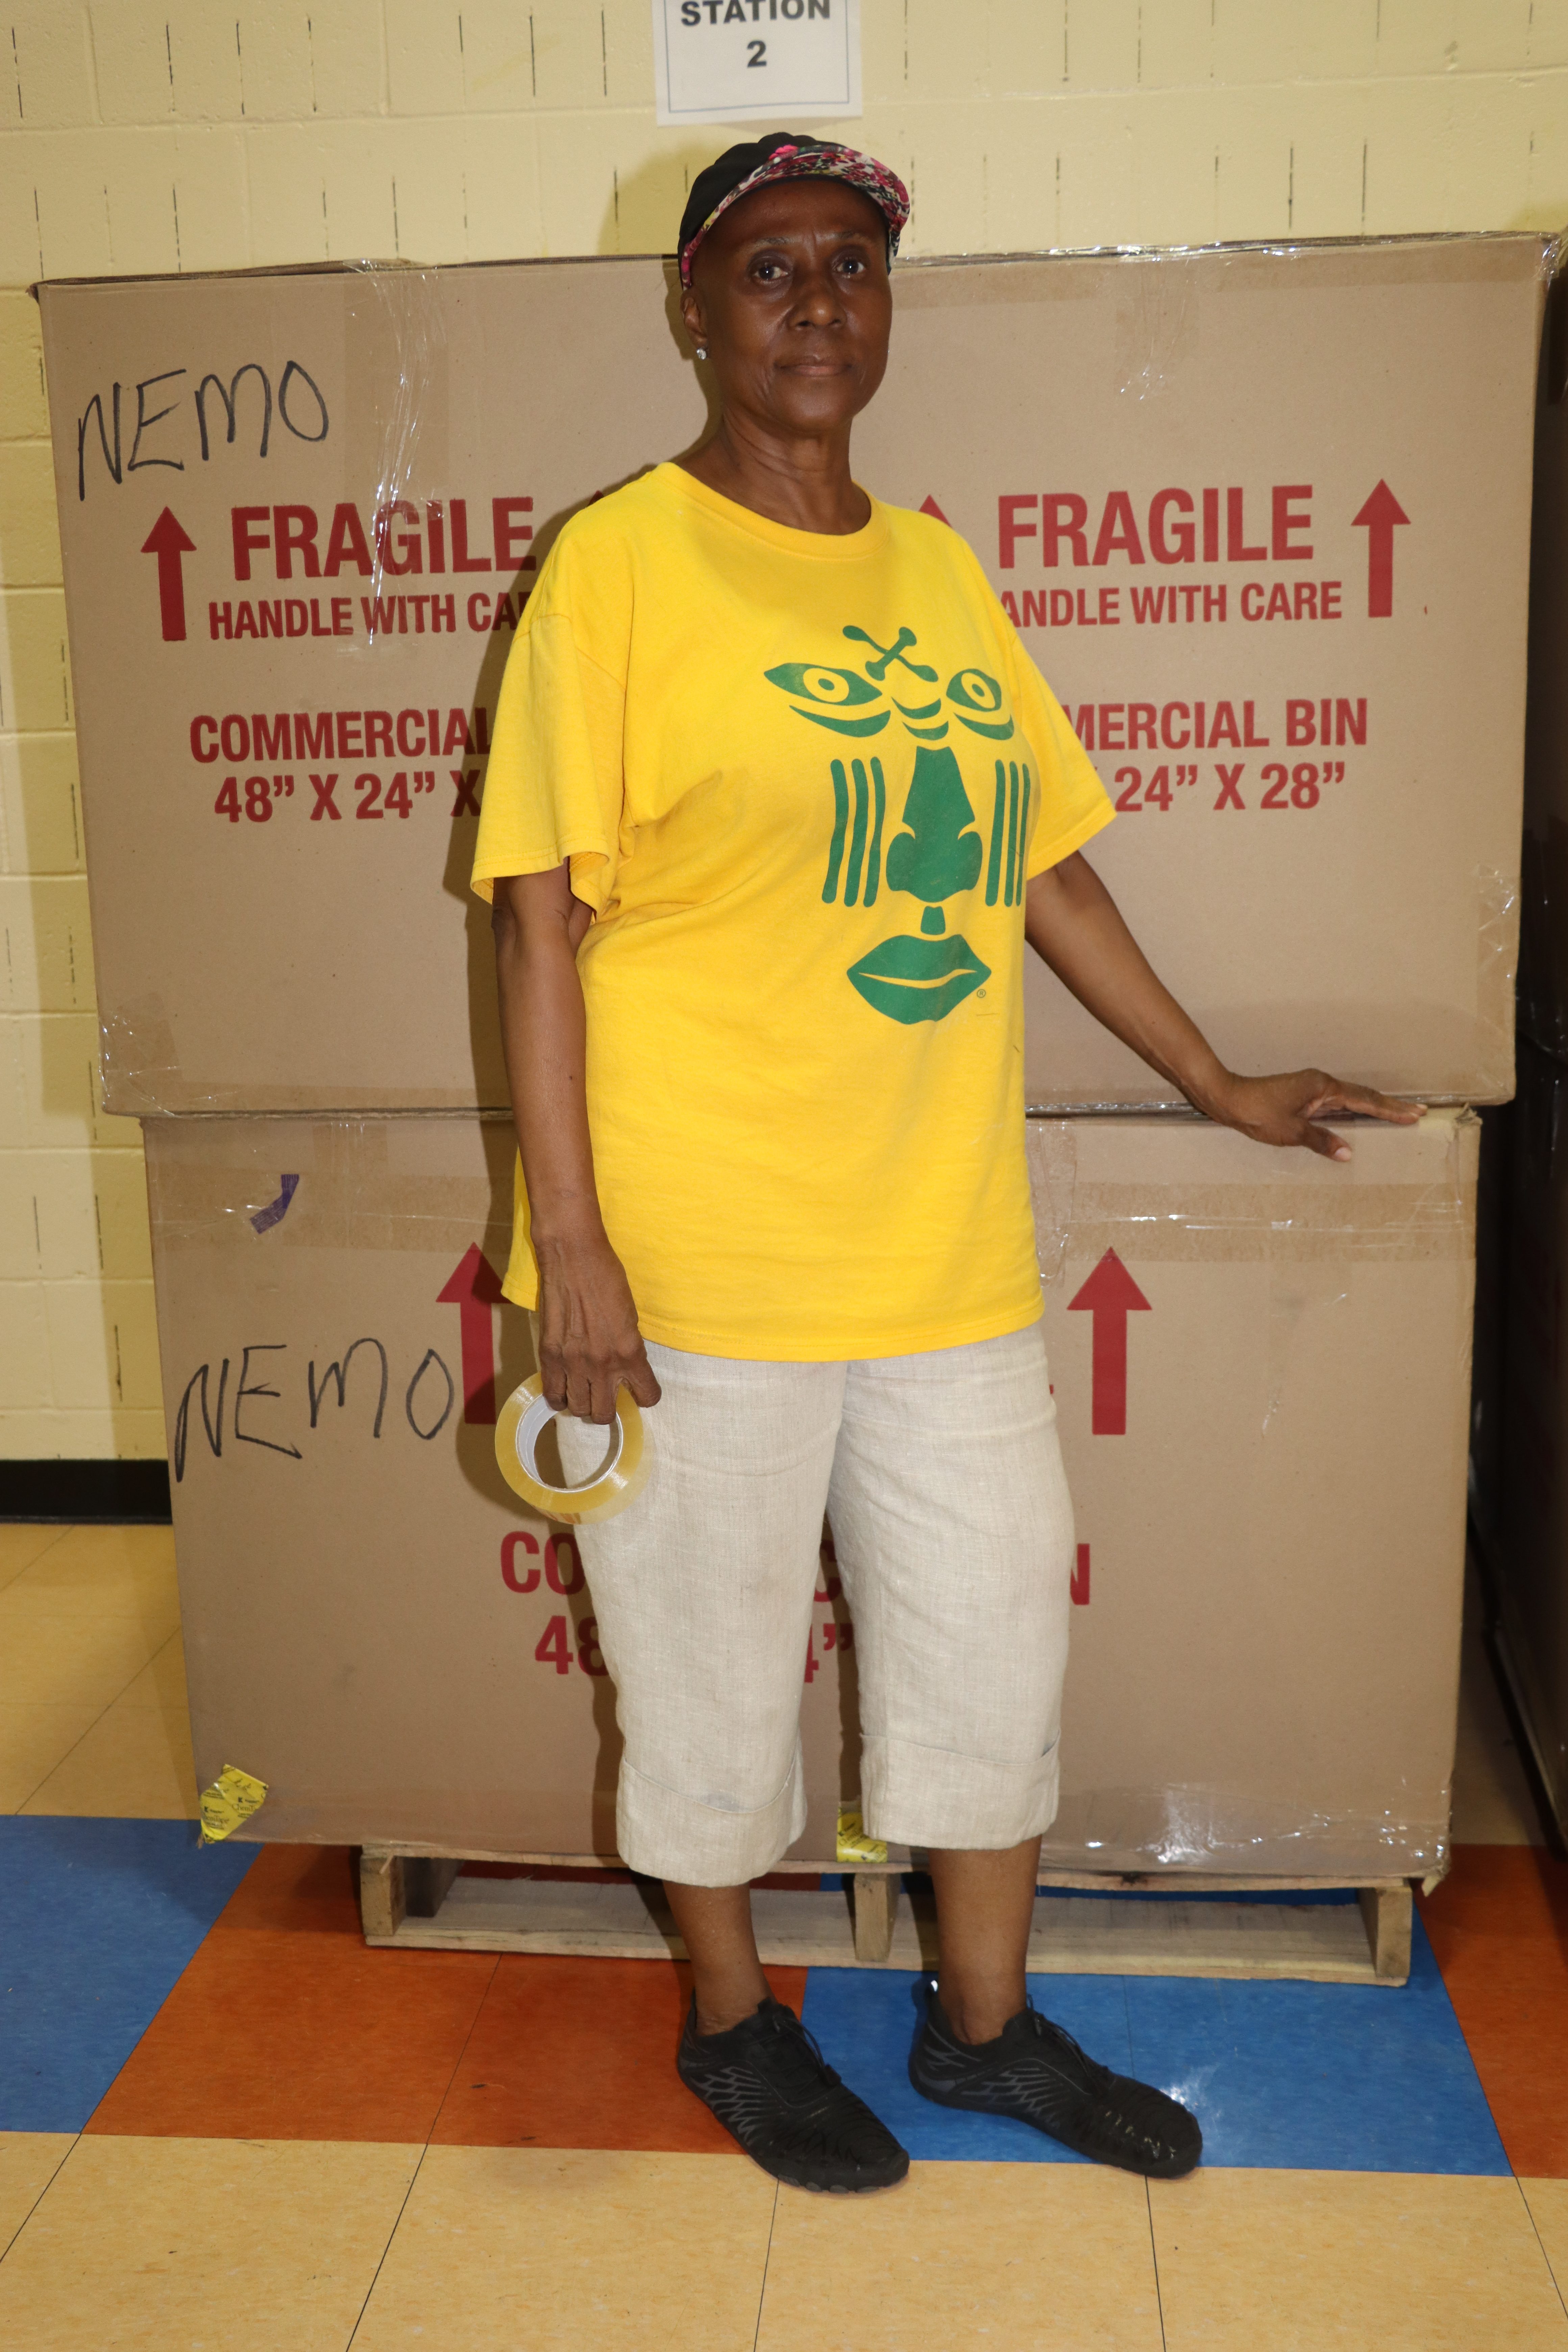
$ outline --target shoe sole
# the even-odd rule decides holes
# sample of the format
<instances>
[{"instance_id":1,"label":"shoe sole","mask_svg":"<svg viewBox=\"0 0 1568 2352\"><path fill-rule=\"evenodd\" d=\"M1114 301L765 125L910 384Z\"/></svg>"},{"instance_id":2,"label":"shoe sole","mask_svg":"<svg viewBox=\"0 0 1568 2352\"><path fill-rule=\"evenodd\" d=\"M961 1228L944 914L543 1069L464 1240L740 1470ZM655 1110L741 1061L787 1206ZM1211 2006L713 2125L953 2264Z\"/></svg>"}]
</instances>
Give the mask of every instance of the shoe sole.
<instances>
[{"instance_id":1,"label":"shoe sole","mask_svg":"<svg viewBox=\"0 0 1568 2352\"><path fill-rule=\"evenodd\" d=\"M1202 2159L1202 2145L1189 2160L1166 2166L1152 2166L1110 2156L1100 2155L1046 2128L1031 2116L1011 2107L947 2091L928 2088L910 2070L910 2084L924 2099L954 2109L1002 2116L1023 2123L1089 2161L1121 2169L1146 2179L1183 2179L1197 2168Z\"/></svg>"},{"instance_id":2,"label":"shoe sole","mask_svg":"<svg viewBox=\"0 0 1568 2352\"><path fill-rule=\"evenodd\" d=\"M862 2196L881 2193L900 2185L907 2179L909 2168L907 2162L902 2171L887 2179L853 2185L842 2183L825 2183L796 2178L782 2172L776 2172L746 2151L742 2150L766 2175L785 2185L812 2193L839 2196Z\"/></svg>"}]
</instances>

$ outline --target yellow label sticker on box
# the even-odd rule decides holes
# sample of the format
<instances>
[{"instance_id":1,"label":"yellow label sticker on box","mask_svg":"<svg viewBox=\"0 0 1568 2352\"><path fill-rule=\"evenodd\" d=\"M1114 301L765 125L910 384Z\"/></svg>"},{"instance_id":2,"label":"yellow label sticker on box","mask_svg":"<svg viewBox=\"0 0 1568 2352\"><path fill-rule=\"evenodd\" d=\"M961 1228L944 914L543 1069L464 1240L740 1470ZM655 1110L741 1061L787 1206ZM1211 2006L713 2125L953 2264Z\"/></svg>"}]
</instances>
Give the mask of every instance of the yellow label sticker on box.
<instances>
[{"instance_id":1,"label":"yellow label sticker on box","mask_svg":"<svg viewBox=\"0 0 1568 2352\"><path fill-rule=\"evenodd\" d=\"M268 1794L268 1783L229 1764L212 1785L202 1792L199 1801L202 1843L216 1843L225 1841L258 1811Z\"/></svg>"},{"instance_id":2,"label":"yellow label sticker on box","mask_svg":"<svg viewBox=\"0 0 1568 2352\"><path fill-rule=\"evenodd\" d=\"M868 1835L865 1832L862 1814L858 1809L840 1808L837 1817L837 1858L840 1864L886 1864L888 1858L887 1843Z\"/></svg>"}]
</instances>

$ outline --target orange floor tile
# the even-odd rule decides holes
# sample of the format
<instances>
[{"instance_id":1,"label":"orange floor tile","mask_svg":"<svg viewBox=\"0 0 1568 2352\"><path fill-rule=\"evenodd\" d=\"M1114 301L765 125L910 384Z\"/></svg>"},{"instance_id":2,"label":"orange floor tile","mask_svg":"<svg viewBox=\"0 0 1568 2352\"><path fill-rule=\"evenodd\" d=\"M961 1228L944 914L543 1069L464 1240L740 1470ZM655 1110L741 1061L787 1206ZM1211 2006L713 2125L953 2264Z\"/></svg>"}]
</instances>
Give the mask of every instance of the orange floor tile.
<instances>
[{"instance_id":1,"label":"orange floor tile","mask_svg":"<svg viewBox=\"0 0 1568 2352\"><path fill-rule=\"evenodd\" d=\"M1521 1846L1458 1847L1452 1874L1420 1906L1446 1984L1510 2163L1520 2175L1568 2179L1568 1867L1538 1848Z\"/></svg>"},{"instance_id":2,"label":"orange floor tile","mask_svg":"<svg viewBox=\"0 0 1568 2352\"><path fill-rule=\"evenodd\" d=\"M370 1950L362 1940L350 1853L341 1847L265 1847L87 2126L89 2132L176 2137L410 2142L427 2139L496 1969L494 1955Z\"/></svg>"},{"instance_id":3,"label":"orange floor tile","mask_svg":"<svg viewBox=\"0 0 1568 2352\"><path fill-rule=\"evenodd\" d=\"M435 2144L469 2147L541 2146L568 2148L733 2154L736 2145L706 2107L681 2084L673 2063L689 1993L689 1971L639 1960L512 1956L500 1960L432 2135ZM766 1971L775 1996L800 2012L807 1970L780 1967Z\"/></svg>"}]
</instances>

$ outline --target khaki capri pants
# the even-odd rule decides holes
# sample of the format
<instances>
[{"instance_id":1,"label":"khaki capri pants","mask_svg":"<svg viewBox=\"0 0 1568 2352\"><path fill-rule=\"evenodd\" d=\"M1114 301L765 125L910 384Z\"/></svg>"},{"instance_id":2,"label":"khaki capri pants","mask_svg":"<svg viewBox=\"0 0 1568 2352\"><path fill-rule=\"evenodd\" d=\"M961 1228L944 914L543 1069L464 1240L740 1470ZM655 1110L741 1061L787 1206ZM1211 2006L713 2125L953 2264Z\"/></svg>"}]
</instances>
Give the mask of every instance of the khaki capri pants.
<instances>
[{"instance_id":1,"label":"khaki capri pants","mask_svg":"<svg viewBox=\"0 0 1568 2352\"><path fill-rule=\"evenodd\" d=\"M1074 1528L1039 1324L1012 1335L956 1348L850 1362L767 1362L715 1358L648 1344L663 1401L647 1415L653 1466L643 1493L618 1518L578 1531L605 1664L616 1685L625 1748L616 1805L619 1853L633 1870L689 1885L739 1885L772 1869L805 1827L798 1717L826 1507L855 1630L863 1746L861 1808L870 1835L925 1848L1005 1849L1046 1830L1057 1811L1061 1696L1067 1653ZM589 1477L604 1454L602 1432L563 1417L557 1424L566 1477Z\"/></svg>"}]
</instances>

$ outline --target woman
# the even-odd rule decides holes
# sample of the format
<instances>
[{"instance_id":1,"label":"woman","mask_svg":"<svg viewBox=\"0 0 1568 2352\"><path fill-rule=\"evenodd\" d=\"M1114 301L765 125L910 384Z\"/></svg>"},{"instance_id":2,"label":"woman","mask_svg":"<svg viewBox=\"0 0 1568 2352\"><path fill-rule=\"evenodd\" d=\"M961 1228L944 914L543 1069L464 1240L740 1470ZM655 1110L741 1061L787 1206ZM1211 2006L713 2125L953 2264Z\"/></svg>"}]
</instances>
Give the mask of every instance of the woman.
<instances>
[{"instance_id":1,"label":"woman","mask_svg":"<svg viewBox=\"0 0 1568 2352\"><path fill-rule=\"evenodd\" d=\"M808 2188L869 2189L901 2179L908 2156L769 1993L752 1940L748 1892L805 1827L796 1722L825 1506L856 1622L868 1832L930 1850L942 1950L910 2073L931 2099L1020 2116L1087 2155L1166 2178L1197 2163L1199 2126L1174 2100L1100 2068L1029 2005L1024 1972L1041 1834L1053 1818L1073 1531L1047 1369L1023 1139L1021 966L1026 939L1085 1004L1208 1116L1265 1141L1350 1154L1316 1119L1335 1110L1410 1120L1416 1112L1314 1072L1250 1080L1226 1071L1149 968L1080 850L1112 814L1099 780L962 540L937 520L879 506L850 475L850 426L883 377L891 317L889 267L909 200L886 169L837 145L776 136L730 150L695 181L679 235L683 319L722 408L710 439L573 518L539 577L503 682L473 879L493 900L502 1024L521 1158L508 1297L537 1311L541 1369L570 1477L593 1471L621 1383L654 1415L651 1480L633 1508L582 1540L625 1740L617 1836L628 1865L661 1878L693 1967L694 1996L677 2061L683 2079L774 2177Z\"/></svg>"}]
</instances>

